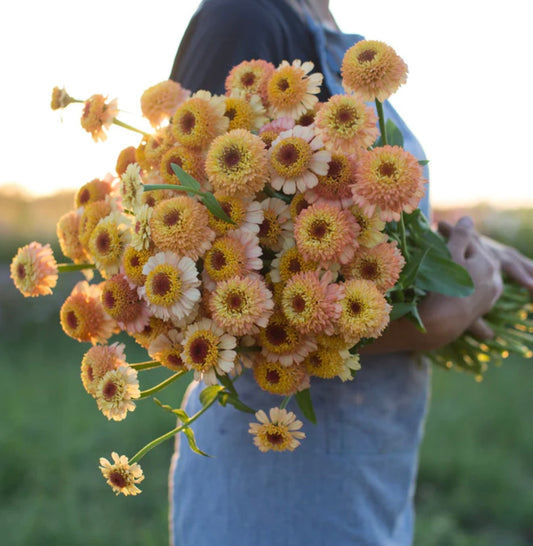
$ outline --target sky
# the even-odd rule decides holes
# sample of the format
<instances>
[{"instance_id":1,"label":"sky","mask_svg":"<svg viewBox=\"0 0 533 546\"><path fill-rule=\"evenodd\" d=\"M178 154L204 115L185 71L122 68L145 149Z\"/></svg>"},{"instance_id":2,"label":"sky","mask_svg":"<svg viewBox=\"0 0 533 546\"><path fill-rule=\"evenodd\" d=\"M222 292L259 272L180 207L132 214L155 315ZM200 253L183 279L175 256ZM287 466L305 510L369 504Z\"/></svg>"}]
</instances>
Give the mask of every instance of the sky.
<instances>
[{"instance_id":1,"label":"sky","mask_svg":"<svg viewBox=\"0 0 533 546\"><path fill-rule=\"evenodd\" d=\"M385 42L392 46L410 67L408 81L390 100L420 140L430 161L431 199L435 207L467 206L481 202L504 207L533 206L533 169L522 167L529 164L533 110L529 104L531 54L528 1L524 0L450 0L441 3L424 0L382 0L362 3L356 0L331 0L330 7L342 30ZM61 113L50 110L51 88L63 85L72 96L83 100L97 92L118 100L124 120L141 126L139 99L145 89L168 78L177 47L188 22L199 2L195 0L108 1L98 0L78 4L61 0L53 1L21 0L4 4L0 11L3 28L0 37L2 85L0 107L0 185L14 185L33 195L44 195L63 189L72 189L114 170L119 150L138 143L137 135L113 125L106 143L95 143L79 124L81 105L72 105Z\"/></svg>"}]
</instances>

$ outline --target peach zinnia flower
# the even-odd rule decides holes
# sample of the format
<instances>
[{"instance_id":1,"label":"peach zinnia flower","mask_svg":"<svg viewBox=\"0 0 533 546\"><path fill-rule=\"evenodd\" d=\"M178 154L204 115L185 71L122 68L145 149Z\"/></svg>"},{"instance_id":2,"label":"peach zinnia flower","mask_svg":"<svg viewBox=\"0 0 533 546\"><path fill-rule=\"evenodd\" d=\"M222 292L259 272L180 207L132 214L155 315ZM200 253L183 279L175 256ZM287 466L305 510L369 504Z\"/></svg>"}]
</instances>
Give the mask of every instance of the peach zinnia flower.
<instances>
[{"instance_id":1,"label":"peach zinnia flower","mask_svg":"<svg viewBox=\"0 0 533 546\"><path fill-rule=\"evenodd\" d=\"M333 204L337 204L342 208L347 207L353 203L352 196L351 185L354 183L356 162L354 158L343 154L333 152L331 159L328 164L328 169L326 174L318 177L318 184L305 192L305 200L310 204L317 202L328 202Z\"/></svg>"},{"instance_id":2,"label":"peach zinnia flower","mask_svg":"<svg viewBox=\"0 0 533 546\"><path fill-rule=\"evenodd\" d=\"M310 386L308 375L304 366L300 363L296 363L289 366L284 366L277 362L270 362L261 357L255 359L253 367L254 378L261 389L273 394L285 396L289 396L307 388Z\"/></svg>"},{"instance_id":3,"label":"peach zinnia flower","mask_svg":"<svg viewBox=\"0 0 533 546\"><path fill-rule=\"evenodd\" d=\"M294 194L298 190L302 192L317 185L318 181L317 175L325 175L328 171L328 163L331 159L331 153L323 148L323 142L314 132L313 128L309 127L295 126L294 128L281 133L277 139L273 142L269 152L272 187L287 194Z\"/></svg>"},{"instance_id":4,"label":"peach zinnia flower","mask_svg":"<svg viewBox=\"0 0 533 546\"><path fill-rule=\"evenodd\" d=\"M255 415L259 423L250 423L249 433L254 436L254 443L263 453L271 450L280 452L285 451L293 451L302 443L298 440L305 438L305 434L299 430L303 425L302 421L297 420L295 414L284 409L276 408L271 408L269 412L270 419L263 410L259 410Z\"/></svg>"},{"instance_id":5,"label":"peach zinnia flower","mask_svg":"<svg viewBox=\"0 0 533 546\"><path fill-rule=\"evenodd\" d=\"M357 149L370 147L380 134L377 125L377 117L373 110L362 101L351 95L333 95L320 109L316 117L315 129L317 134L321 136L327 149L352 154L357 153Z\"/></svg>"},{"instance_id":6,"label":"peach zinnia flower","mask_svg":"<svg viewBox=\"0 0 533 546\"><path fill-rule=\"evenodd\" d=\"M267 149L271 149L270 148L272 144L282 132L292 129L295 125L294 119L290 117L282 117L274 120L262 126L259 130L259 135L265 144Z\"/></svg>"},{"instance_id":7,"label":"peach zinnia flower","mask_svg":"<svg viewBox=\"0 0 533 546\"><path fill-rule=\"evenodd\" d=\"M408 69L403 60L398 56L393 48L382 42L373 40L362 40L354 45L345 53L341 68L343 86L347 92L354 92L364 101L372 101L376 99L382 102L389 98L402 84L406 82Z\"/></svg>"},{"instance_id":8,"label":"peach zinnia flower","mask_svg":"<svg viewBox=\"0 0 533 546\"><path fill-rule=\"evenodd\" d=\"M216 239L211 247L205 254L204 261L203 279L209 289L213 288L213 283L217 283L238 276L243 276L252 271L259 271L263 265L261 258L262 250L259 244L259 240L255 234L251 232L240 230L235 230L222 237Z\"/></svg>"},{"instance_id":9,"label":"peach zinnia flower","mask_svg":"<svg viewBox=\"0 0 533 546\"><path fill-rule=\"evenodd\" d=\"M213 319L217 325L232 335L241 336L258 332L258 326L265 327L271 315L274 304L271 293L267 288L264 282L258 278L250 277L235 277L226 281L220 282L210 296L209 301L209 306Z\"/></svg>"},{"instance_id":10,"label":"peach zinnia flower","mask_svg":"<svg viewBox=\"0 0 533 546\"><path fill-rule=\"evenodd\" d=\"M270 318L266 327L261 329L257 337L258 343L261 347L261 353L268 361L277 362L285 366L300 362L312 351L316 349L316 343L308 336L300 334L288 321L281 312L275 312Z\"/></svg>"},{"instance_id":11,"label":"peach zinnia flower","mask_svg":"<svg viewBox=\"0 0 533 546\"><path fill-rule=\"evenodd\" d=\"M205 149L212 140L226 131L229 125L229 119L224 115L225 111L225 102L224 97L212 96L210 92L202 90L194 94L182 104L177 109L172 119L171 129L174 136L181 145Z\"/></svg>"},{"instance_id":12,"label":"peach zinnia flower","mask_svg":"<svg viewBox=\"0 0 533 546\"><path fill-rule=\"evenodd\" d=\"M183 362L181 355L183 351L183 334L176 329L172 329L167 332L159 335L151 342L148 348L148 352L151 357L158 361L164 366L176 372L183 371L187 369Z\"/></svg>"},{"instance_id":13,"label":"peach zinnia flower","mask_svg":"<svg viewBox=\"0 0 533 546\"><path fill-rule=\"evenodd\" d=\"M124 208L130 211L135 211L141 203L141 197L143 193L143 185L141 177L141 170L138 164L132 162L126 169L125 173L121 176L120 183L120 192L122 199L122 204Z\"/></svg>"},{"instance_id":14,"label":"peach zinnia flower","mask_svg":"<svg viewBox=\"0 0 533 546\"><path fill-rule=\"evenodd\" d=\"M372 216L377 206L381 219L387 222L393 220L400 221L401 211L409 213L416 209L425 191L424 186L423 169L413 155L399 147L386 145L364 153L356 165L356 182L352 187L353 198L355 203L359 205L368 216Z\"/></svg>"},{"instance_id":15,"label":"peach zinnia flower","mask_svg":"<svg viewBox=\"0 0 533 546\"><path fill-rule=\"evenodd\" d=\"M217 200L224 211L230 218L233 224L221 219L214 215L209 211L209 226L218 236L227 234L230 231L241 229L244 231L249 231L257 234L264 219L264 213L259 201L248 201L241 197L237 196L230 196L215 194Z\"/></svg>"},{"instance_id":16,"label":"peach zinnia flower","mask_svg":"<svg viewBox=\"0 0 533 546\"><path fill-rule=\"evenodd\" d=\"M142 347L148 350L150 345L159 335L167 333L170 330L174 328L174 325L154 316L151 316L147 325L141 332L131 334L137 343Z\"/></svg>"},{"instance_id":17,"label":"peach zinnia flower","mask_svg":"<svg viewBox=\"0 0 533 546\"><path fill-rule=\"evenodd\" d=\"M50 105L52 110L64 109L70 104L74 102L79 102L74 99L66 92L65 88L61 88L57 87L53 87L51 101Z\"/></svg>"},{"instance_id":18,"label":"peach zinnia flower","mask_svg":"<svg viewBox=\"0 0 533 546\"><path fill-rule=\"evenodd\" d=\"M95 345L88 350L83 357L81 365L81 377L84 388L91 396L95 397L98 384L104 375L108 372L122 366L127 366L126 358L124 352L125 344L116 342L111 345Z\"/></svg>"},{"instance_id":19,"label":"peach zinnia flower","mask_svg":"<svg viewBox=\"0 0 533 546\"><path fill-rule=\"evenodd\" d=\"M354 344L364 338L376 338L380 336L389 322L391 307L387 302L384 296L372 281L357 279L353 279L344 282L344 296L341 301L342 311L337 323L339 331L347 342Z\"/></svg>"},{"instance_id":20,"label":"peach zinnia flower","mask_svg":"<svg viewBox=\"0 0 533 546\"><path fill-rule=\"evenodd\" d=\"M232 68L225 81L225 87L228 94L235 90L242 91L248 95L258 94L266 106L267 102L267 85L270 78L275 71L275 67L272 63L262 60L251 60L244 61Z\"/></svg>"},{"instance_id":21,"label":"peach zinnia flower","mask_svg":"<svg viewBox=\"0 0 533 546\"><path fill-rule=\"evenodd\" d=\"M159 126L173 116L179 105L185 101L190 95L190 91L184 88L177 82L170 80L165 80L145 90L142 95L140 101L142 114L150 123L154 128Z\"/></svg>"},{"instance_id":22,"label":"peach zinnia flower","mask_svg":"<svg viewBox=\"0 0 533 546\"><path fill-rule=\"evenodd\" d=\"M51 248L49 244L43 245L37 242L33 242L20 248L13 259L10 266L10 275L17 289L26 297L35 297L52 293L52 288L56 286L58 275L58 267Z\"/></svg>"},{"instance_id":23,"label":"peach zinnia flower","mask_svg":"<svg viewBox=\"0 0 533 546\"><path fill-rule=\"evenodd\" d=\"M271 279L276 283L283 281L284 284L295 275L302 272L317 270L318 264L315 262L309 262L304 260L295 243L294 239L287 239L285 243L282 251L278 253L271 263L270 272Z\"/></svg>"},{"instance_id":24,"label":"peach zinnia flower","mask_svg":"<svg viewBox=\"0 0 533 546\"><path fill-rule=\"evenodd\" d=\"M145 285L138 288L139 295L145 299L151 312L156 316L164 320L183 321L193 309L195 303L199 301L200 297L198 273L195 263L189 257L181 257L171 252L161 252L148 259L143 269L143 273L146 277Z\"/></svg>"},{"instance_id":25,"label":"peach zinnia flower","mask_svg":"<svg viewBox=\"0 0 533 546\"><path fill-rule=\"evenodd\" d=\"M319 333L334 334L334 322L340 314L341 308L339 301L342 295L342 287L332 282L333 274L328 271L320 277L317 271L311 271L296 274L288 280L283 290L282 301L282 308L287 321L302 334Z\"/></svg>"},{"instance_id":26,"label":"peach zinnia flower","mask_svg":"<svg viewBox=\"0 0 533 546\"><path fill-rule=\"evenodd\" d=\"M297 217L294 228L294 234L298 248L305 260L314 261L326 266L333 263L347 263L352 257L358 245L357 240L360 229L354 218L348 211L329 204L324 203L312 205L306 209Z\"/></svg>"},{"instance_id":27,"label":"peach zinnia flower","mask_svg":"<svg viewBox=\"0 0 533 546\"><path fill-rule=\"evenodd\" d=\"M115 209L109 197L104 200L100 200L88 203L83 209L80 217L79 226L79 235L80 241L87 250L92 232L100 220L106 217Z\"/></svg>"},{"instance_id":28,"label":"peach zinnia flower","mask_svg":"<svg viewBox=\"0 0 533 546\"><path fill-rule=\"evenodd\" d=\"M144 266L148 259L152 256L152 252L146 249L138 250L129 244L125 249L122 259L122 264L121 271L123 271L129 282L133 285L140 286L144 284L146 277L142 272Z\"/></svg>"},{"instance_id":29,"label":"peach zinnia flower","mask_svg":"<svg viewBox=\"0 0 533 546\"><path fill-rule=\"evenodd\" d=\"M116 210L108 216L100 220L92 232L89 240L88 247L90 255L103 277L106 278L119 272L123 253L126 246L129 242L131 234L127 218Z\"/></svg>"},{"instance_id":30,"label":"peach zinnia flower","mask_svg":"<svg viewBox=\"0 0 533 546\"><path fill-rule=\"evenodd\" d=\"M143 330L147 324L149 319L149 312L144 301L139 298L136 288L132 288L125 275L120 273L109 278L103 283L101 297L102 304L105 310L117 323L122 329L131 332L139 332Z\"/></svg>"},{"instance_id":31,"label":"peach zinnia flower","mask_svg":"<svg viewBox=\"0 0 533 546\"><path fill-rule=\"evenodd\" d=\"M125 173L129 164L136 163L136 150L134 146L130 146L125 148L119 152L116 163L115 168L116 173L121 176Z\"/></svg>"},{"instance_id":32,"label":"peach zinnia flower","mask_svg":"<svg viewBox=\"0 0 533 546\"><path fill-rule=\"evenodd\" d=\"M87 100L84 104L81 120L81 125L87 132L91 133L92 137L95 142L101 141L105 141L107 137L106 131L110 126L118 113L117 99L114 99L108 103L106 102L107 98L100 94L95 94Z\"/></svg>"},{"instance_id":33,"label":"peach zinnia flower","mask_svg":"<svg viewBox=\"0 0 533 546\"><path fill-rule=\"evenodd\" d=\"M379 210L376 209L373 215L368 216L359 206L354 204L349 209L359 225L361 230L358 236L358 241L361 247L362 246L370 248L378 244L385 242L388 238L387 234L383 232L386 224L379 216Z\"/></svg>"},{"instance_id":34,"label":"peach zinnia flower","mask_svg":"<svg viewBox=\"0 0 533 546\"><path fill-rule=\"evenodd\" d=\"M266 116L266 111L259 95L249 95L248 97L244 91L234 90L225 99L226 108L225 115L230 121L228 130L243 129L250 131L257 131L269 120Z\"/></svg>"},{"instance_id":35,"label":"peach zinnia flower","mask_svg":"<svg viewBox=\"0 0 533 546\"><path fill-rule=\"evenodd\" d=\"M405 260L395 242L384 242L371 248L360 247L356 253L353 260L344 266L342 270L346 278L366 279L374 282L380 291L385 292L395 285L402 269L405 264Z\"/></svg>"},{"instance_id":36,"label":"peach zinnia flower","mask_svg":"<svg viewBox=\"0 0 533 546\"><path fill-rule=\"evenodd\" d=\"M267 198L261 202L261 207L263 211L263 220L260 225L258 236L261 245L276 252L282 249L285 242L292 234L293 224L291 218L289 206L282 200L278 198Z\"/></svg>"},{"instance_id":37,"label":"peach zinnia flower","mask_svg":"<svg viewBox=\"0 0 533 546\"><path fill-rule=\"evenodd\" d=\"M187 196L180 196L162 201L155 206L150 220L151 236L153 241L158 248L164 251L170 251L187 256L195 261L209 249L215 236L214 232L207 226L209 217L206 207Z\"/></svg>"},{"instance_id":38,"label":"peach zinnia flower","mask_svg":"<svg viewBox=\"0 0 533 546\"><path fill-rule=\"evenodd\" d=\"M206 163L206 171L210 181L216 191L224 195L250 197L263 188L268 179L267 158L267 153L264 143L260 138L249 131L242 129L236 129L216 138L212 143L207 154Z\"/></svg>"},{"instance_id":39,"label":"peach zinnia flower","mask_svg":"<svg viewBox=\"0 0 533 546\"><path fill-rule=\"evenodd\" d=\"M235 352L236 338L226 333L207 317L198 322L188 326L183 343L184 348L181 356L187 368L194 371L194 380L202 380L208 385L213 385L217 383L216 374L223 375L231 372L234 367L237 353Z\"/></svg>"},{"instance_id":40,"label":"peach zinnia flower","mask_svg":"<svg viewBox=\"0 0 533 546\"><path fill-rule=\"evenodd\" d=\"M325 379L331 379L338 376L342 381L353 380L352 370L355 371L361 368L358 355L351 355L347 348L335 350L328 347L319 345L318 349L307 356L303 363L309 375L319 377Z\"/></svg>"},{"instance_id":41,"label":"peach zinnia flower","mask_svg":"<svg viewBox=\"0 0 533 546\"><path fill-rule=\"evenodd\" d=\"M65 333L76 340L83 342L90 342L94 345L98 343L103 343L112 335L116 327L115 321L105 312L101 302L101 287L97 285L90 285L85 281L80 281L76 285L61 307L60 314L60 319L61 325Z\"/></svg>"},{"instance_id":42,"label":"peach zinnia flower","mask_svg":"<svg viewBox=\"0 0 533 546\"><path fill-rule=\"evenodd\" d=\"M87 204L106 199L105 198L112 193L112 183L113 179L110 175L100 179L94 179L87 183L82 185L75 194L75 198L74 200L76 208L87 206Z\"/></svg>"},{"instance_id":43,"label":"peach zinnia flower","mask_svg":"<svg viewBox=\"0 0 533 546\"><path fill-rule=\"evenodd\" d=\"M104 477L117 495L122 492L125 496L132 495L136 495L142 491L136 485L145 479L141 467L137 463L130 465L127 457L123 455L119 457L118 453L114 452L112 454L113 463L111 463L105 458L100 458L100 469Z\"/></svg>"},{"instance_id":44,"label":"peach zinnia flower","mask_svg":"<svg viewBox=\"0 0 533 546\"><path fill-rule=\"evenodd\" d=\"M205 157L204 153L198 150L185 147L186 146L177 145L167 150L162 157L160 163L159 172L167 184L177 184L182 185L182 183L172 168L172 163L180 167L188 174L196 180L204 187L206 183L205 162Z\"/></svg>"},{"instance_id":45,"label":"peach zinnia flower","mask_svg":"<svg viewBox=\"0 0 533 546\"><path fill-rule=\"evenodd\" d=\"M120 421L126 418L128 411L134 411L135 407L133 400L140 397L140 392L138 379L136 370L128 366L121 366L113 370L107 372L102 378L97 386L95 396L98 407L109 420Z\"/></svg>"},{"instance_id":46,"label":"peach zinnia flower","mask_svg":"<svg viewBox=\"0 0 533 546\"><path fill-rule=\"evenodd\" d=\"M320 91L323 75L319 73L308 75L315 65L310 61L302 63L299 59L293 61L292 65L285 61L280 64L272 75L267 86L267 99L269 103L271 116L275 118L286 116L297 118L312 108L318 100L317 95Z\"/></svg>"},{"instance_id":47,"label":"peach zinnia flower","mask_svg":"<svg viewBox=\"0 0 533 546\"><path fill-rule=\"evenodd\" d=\"M63 255L71 259L75 263L89 262L89 257L80 240L79 234L80 214L76 211L69 211L59 218L56 228L56 233Z\"/></svg>"}]
</instances>

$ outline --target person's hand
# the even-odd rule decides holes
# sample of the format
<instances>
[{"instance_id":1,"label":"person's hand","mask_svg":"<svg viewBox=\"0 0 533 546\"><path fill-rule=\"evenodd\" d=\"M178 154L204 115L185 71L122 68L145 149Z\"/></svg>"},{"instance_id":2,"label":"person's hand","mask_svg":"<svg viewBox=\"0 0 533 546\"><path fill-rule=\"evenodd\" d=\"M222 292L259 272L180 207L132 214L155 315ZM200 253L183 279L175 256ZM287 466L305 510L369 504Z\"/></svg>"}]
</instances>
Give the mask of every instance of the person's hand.
<instances>
[{"instance_id":1,"label":"person's hand","mask_svg":"<svg viewBox=\"0 0 533 546\"><path fill-rule=\"evenodd\" d=\"M490 310L501 294L503 287L499 258L483 243L470 218L461 218L456 225L444 224L439 226L443 234L448 240L447 244L453 260L468 271L474 283L474 292L466 297L452 297L434 293L427 294L417 308L426 330L423 334L407 318L401 318L392 322L382 336L364 348L362 352L373 353L382 353L400 351L432 351L453 342L467 330L477 337L483 339L491 338L494 334L482 318Z\"/></svg>"},{"instance_id":2,"label":"person's hand","mask_svg":"<svg viewBox=\"0 0 533 546\"><path fill-rule=\"evenodd\" d=\"M439 224L439 230L448 240L448 247L454 261L465 268L469 273L473 281L475 289L470 296L462 298L452 298L438 294L429 294L421 304L420 309L422 319L427 328L429 334L436 336L436 341L442 345L451 342L461 335L466 329L477 337L484 339L492 337L493 333L482 318L492 307L501 294L503 287L501 275L500 262L494 253L483 243L470 218L464 217L459 220L455 226L445 223Z\"/></svg>"},{"instance_id":3,"label":"person's hand","mask_svg":"<svg viewBox=\"0 0 533 546\"><path fill-rule=\"evenodd\" d=\"M519 252L519 251L512 247L501 243L484 235L480 235L480 240L493 254L500 264L502 272L509 276L509 278L528 289L533 297L533 261ZM439 231L447 238L453 226L446 222L439 223Z\"/></svg>"}]
</instances>

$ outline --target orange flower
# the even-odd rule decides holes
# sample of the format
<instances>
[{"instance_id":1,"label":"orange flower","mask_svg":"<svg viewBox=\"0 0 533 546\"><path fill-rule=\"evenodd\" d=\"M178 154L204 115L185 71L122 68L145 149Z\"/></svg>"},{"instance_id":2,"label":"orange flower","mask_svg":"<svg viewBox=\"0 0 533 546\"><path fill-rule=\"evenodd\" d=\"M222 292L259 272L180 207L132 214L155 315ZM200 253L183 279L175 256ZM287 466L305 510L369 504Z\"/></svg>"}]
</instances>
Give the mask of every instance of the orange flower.
<instances>
[{"instance_id":1,"label":"orange flower","mask_svg":"<svg viewBox=\"0 0 533 546\"><path fill-rule=\"evenodd\" d=\"M259 410L255 415L259 423L250 423L249 433L254 436L254 443L260 451L265 452L272 450L280 452L283 451L292 451L300 445L300 440L305 438L305 434L299 430L303 425L301 421L297 420L295 414L284 409L276 408L271 408L269 413L270 419L263 410Z\"/></svg>"},{"instance_id":2,"label":"orange flower","mask_svg":"<svg viewBox=\"0 0 533 546\"><path fill-rule=\"evenodd\" d=\"M229 119L224 115L225 111L225 102L224 97L213 96L208 91L200 90L178 107L172 119L171 129L174 136L179 143L186 146L205 149L209 144L215 138L226 131L229 125Z\"/></svg>"},{"instance_id":3,"label":"orange flower","mask_svg":"<svg viewBox=\"0 0 533 546\"><path fill-rule=\"evenodd\" d=\"M159 249L165 251L169 250L183 256L188 256L195 261L209 249L215 236L214 232L208 227L209 216L205 207L188 196L179 196L174 198L162 201L155 206L150 221L151 235L154 242Z\"/></svg>"},{"instance_id":4,"label":"orange flower","mask_svg":"<svg viewBox=\"0 0 533 546\"><path fill-rule=\"evenodd\" d=\"M119 456L115 451L112 454L113 463L111 463L105 458L100 458L100 469L104 477L117 495L122 492L125 496L132 495L136 495L142 491L135 485L139 483L145 478L141 468L137 463L130 465L127 456Z\"/></svg>"},{"instance_id":5,"label":"orange flower","mask_svg":"<svg viewBox=\"0 0 533 546\"><path fill-rule=\"evenodd\" d=\"M101 288L96 285L90 285L85 281L80 281L74 288L63 304L60 311L60 320L62 328L67 335L81 342L90 342L94 345L98 343L103 343L112 335L116 327L115 321L108 316L101 303Z\"/></svg>"},{"instance_id":6,"label":"orange flower","mask_svg":"<svg viewBox=\"0 0 533 546\"><path fill-rule=\"evenodd\" d=\"M262 60L251 60L249 61L244 61L234 67L230 72L226 79L225 84L226 91L230 94L234 90L242 91L249 95L257 94L262 98L263 104L267 105L267 84L275 69L272 63Z\"/></svg>"},{"instance_id":7,"label":"orange flower","mask_svg":"<svg viewBox=\"0 0 533 546\"><path fill-rule=\"evenodd\" d=\"M406 82L408 69L406 64L396 53L393 48L380 41L362 40L354 45L345 53L341 68L343 84L346 91L355 93L364 101L372 101L376 99L382 102L389 98L402 84Z\"/></svg>"},{"instance_id":8,"label":"orange flower","mask_svg":"<svg viewBox=\"0 0 533 546\"><path fill-rule=\"evenodd\" d=\"M272 117L288 116L297 118L314 107L318 100L317 96L324 76L320 73L308 74L314 67L313 63L309 61L303 63L299 60L294 60L292 64L282 61L270 78L267 88L267 97Z\"/></svg>"},{"instance_id":9,"label":"orange flower","mask_svg":"<svg viewBox=\"0 0 533 546\"><path fill-rule=\"evenodd\" d=\"M71 211L60 217L56 227L56 232L63 255L71 259L76 263L88 262L89 258L79 238L79 233L80 215L75 211Z\"/></svg>"},{"instance_id":10,"label":"orange flower","mask_svg":"<svg viewBox=\"0 0 533 546\"><path fill-rule=\"evenodd\" d=\"M352 154L360 148L366 148L372 145L380 134L376 125L377 117L373 109L369 107L362 101L353 96L347 95L334 95L323 105L316 117L316 132L322 138L327 149Z\"/></svg>"},{"instance_id":11,"label":"orange flower","mask_svg":"<svg viewBox=\"0 0 533 546\"><path fill-rule=\"evenodd\" d=\"M117 99L114 99L108 103L106 103L107 98L100 94L96 94L85 101L81 120L81 125L87 132L91 133L94 142L103 141L107 139L106 131L110 126L118 113Z\"/></svg>"},{"instance_id":12,"label":"orange flower","mask_svg":"<svg viewBox=\"0 0 533 546\"><path fill-rule=\"evenodd\" d=\"M254 378L261 389L273 394L285 396L289 396L294 394L309 387L309 378L303 365L296 363L289 366L284 366L277 362L269 362L262 357L256 358L253 367Z\"/></svg>"},{"instance_id":13,"label":"orange flower","mask_svg":"<svg viewBox=\"0 0 533 546\"><path fill-rule=\"evenodd\" d=\"M250 197L263 188L268 179L267 160L267 151L261 138L244 129L235 129L215 139L209 149L206 161L206 171L215 190L224 195Z\"/></svg>"},{"instance_id":14,"label":"orange flower","mask_svg":"<svg viewBox=\"0 0 533 546\"><path fill-rule=\"evenodd\" d=\"M176 164L184 170L188 174L202 184L205 184L206 177L204 164L205 158L204 154L197 150L178 145L171 148L166 151L161 158L160 165L160 173L167 184L177 184L181 185L182 183L172 168L172 164Z\"/></svg>"},{"instance_id":15,"label":"orange flower","mask_svg":"<svg viewBox=\"0 0 533 546\"><path fill-rule=\"evenodd\" d=\"M178 83L171 80L165 80L145 90L141 97L141 109L143 116L147 118L150 123L153 127L159 126L173 116L179 105L183 103L190 95L190 91L185 89Z\"/></svg>"},{"instance_id":16,"label":"orange flower","mask_svg":"<svg viewBox=\"0 0 533 546\"><path fill-rule=\"evenodd\" d=\"M19 249L12 261L10 268L10 275L17 289L26 297L34 297L51 294L53 286L55 287L58 277L58 273L57 264L54 258L52 250L49 244L43 245L37 242L33 242Z\"/></svg>"},{"instance_id":17,"label":"orange flower","mask_svg":"<svg viewBox=\"0 0 533 546\"><path fill-rule=\"evenodd\" d=\"M124 174L129 164L136 162L136 148L133 146L129 146L121 151L118 156L115 168L116 173L120 176Z\"/></svg>"},{"instance_id":18,"label":"orange flower","mask_svg":"<svg viewBox=\"0 0 533 546\"><path fill-rule=\"evenodd\" d=\"M81 365L81 379L87 393L94 397L96 396L96 390L99 383L103 376L109 371L116 369L121 366L127 366L126 358L124 353L125 345L121 343L116 342L111 345L95 345L88 350L83 357Z\"/></svg>"},{"instance_id":19,"label":"orange flower","mask_svg":"<svg viewBox=\"0 0 533 546\"><path fill-rule=\"evenodd\" d=\"M257 131L269 120L266 116L266 111L258 95L250 95L248 98L243 91L234 90L225 99L225 115L230 121L228 130L243 129L250 131Z\"/></svg>"},{"instance_id":20,"label":"orange flower","mask_svg":"<svg viewBox=\"0 0 533 546\"><path fill-rule=\"evenodd\" d=\"M415 157L400 147L387 145L382 147L377 147L372 150L362 154L356 168L356 183L351 186L354 202L359 205L368 216L372 216L378 207L381 219L386 222L394 220L399 221L402 211L409 213L416 209L425 192L424 185L423 171Z\"/></svg>"},{"instance_id":21,"label":"orange flower","mask_svg":"<svg viewBox=\"0 0 533 546\"><path fill-rule=\"evenodd\" d=\"M64 88L54 87L52 91L51 103L50 105L52 110L63 109L73 102L78 102L69 95Z\"/></svg>"},{"instance_id":22,"label":"orange flower","mask_svg":"<svg viewBox=\"0 0 533 546\"><path fill-rule=\"evenodd\" d=\"M113 177L107 176L103 179L95 179L81 186L75 194L75 208L83 207L91 203L105 199L107 195L111 194L112 188L111 183Z\"/></svg>"}]
</instances>

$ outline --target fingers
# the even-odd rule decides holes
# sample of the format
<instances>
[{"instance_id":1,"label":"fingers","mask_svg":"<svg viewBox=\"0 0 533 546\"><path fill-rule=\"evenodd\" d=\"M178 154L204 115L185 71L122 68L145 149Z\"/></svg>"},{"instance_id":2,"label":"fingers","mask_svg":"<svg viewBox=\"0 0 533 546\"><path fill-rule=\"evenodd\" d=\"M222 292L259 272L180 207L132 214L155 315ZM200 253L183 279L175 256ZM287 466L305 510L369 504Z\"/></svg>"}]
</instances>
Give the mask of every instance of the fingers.
<instances>
[{"instance_id":1,"label":"fingers","mask_svg":"<svg viewBox=\"0 0 533 546\"><path fill-rule=\"evenodd\" d=\"M469 258L474 251L473 245L477 244L479 237L474 227L472 219L468 217L462 217L453 227L448 224L443 224L442 228L447 231L448 241L448 246L453 257L455 259L461 262L465 259Z\"/></svg>"},{"instance_id":2,"label":"fingers","mask_svg":"<svg viewBox=\"0 0 533 546\"><path fill-rule=\"evenodd\" d=\"M482 318L478 318L467 330L475 337L482 340L494 338L494 333L490 327L486 323Z\"/></svg>"},{"instance_id":3,"label":"fingers","mask_svg":"<svg viewBox=\"0 0 533 546\"><path fill-rule=\"evenodd\" d=\"M502 264L502 271L506 274L513 280L526 288L533 294L533 270L528 269L522 262L507 261Z\"/></svg>"}]
</instances>

